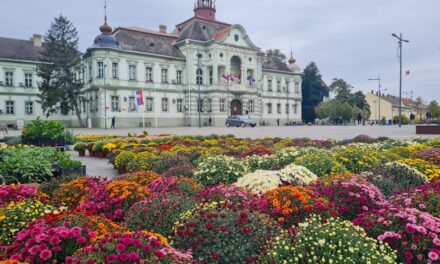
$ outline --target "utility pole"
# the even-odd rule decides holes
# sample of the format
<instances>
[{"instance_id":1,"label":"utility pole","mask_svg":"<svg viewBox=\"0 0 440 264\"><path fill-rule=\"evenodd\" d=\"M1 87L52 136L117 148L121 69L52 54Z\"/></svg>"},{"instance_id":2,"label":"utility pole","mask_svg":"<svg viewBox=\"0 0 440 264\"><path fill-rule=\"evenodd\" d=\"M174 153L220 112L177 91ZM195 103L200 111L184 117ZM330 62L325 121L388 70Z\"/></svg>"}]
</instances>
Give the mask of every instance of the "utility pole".
<instances>
[{"instance_id":1,"label":"utility pole","mask_svg":"<svg viewBox=\"0 0 440 264\"><path fill-rule=\"evenodd\" d=\"M408 42L410 41L403 39L402 33L400 33L399 37L397 34L393 33L392 36L398 39L399 51L399 56L400 70L399 93L399 127L403 126L402 125L402 74L403 52L403 47L402 42L410 43Z\"/></svg>"}]
</instances>

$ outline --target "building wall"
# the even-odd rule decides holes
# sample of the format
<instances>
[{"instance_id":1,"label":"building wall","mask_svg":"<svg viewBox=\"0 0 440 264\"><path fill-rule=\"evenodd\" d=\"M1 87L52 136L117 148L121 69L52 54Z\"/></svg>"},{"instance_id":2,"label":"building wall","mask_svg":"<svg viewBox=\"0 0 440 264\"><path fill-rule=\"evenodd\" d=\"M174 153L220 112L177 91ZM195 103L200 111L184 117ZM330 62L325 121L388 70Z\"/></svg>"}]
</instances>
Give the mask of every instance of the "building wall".
<instances>
[{"instance_id":1,"label":"building wall","mask_svg":"<svg viewBox=\"0 0 440 264\"><path fill-rule=\"evenodd\" d=\"M399 115L399 107L398 105L394 105L390 102L381 97L380 102L380 116L379 113L379 96L375 94L369 93L366 94L366 99L368 103L370 106L371 113L370 120L381 120L384 116L386 120L394 119L392 118ZM402 110L402 115L406 115L409 118L411 114L411 108L408 106L403 105Z\"/></svg>"}]
</instances>

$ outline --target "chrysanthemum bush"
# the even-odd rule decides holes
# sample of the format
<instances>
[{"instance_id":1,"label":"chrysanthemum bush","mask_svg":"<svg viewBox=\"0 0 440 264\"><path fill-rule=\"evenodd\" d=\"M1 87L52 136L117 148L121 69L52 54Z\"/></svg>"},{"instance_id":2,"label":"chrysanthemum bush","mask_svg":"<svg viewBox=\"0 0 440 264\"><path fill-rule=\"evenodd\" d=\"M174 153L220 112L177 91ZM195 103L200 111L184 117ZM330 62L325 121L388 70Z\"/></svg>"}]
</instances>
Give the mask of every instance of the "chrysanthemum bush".
<instances>
[{"instance_id":1,"label":"chrysanthemum bush","mask_svg":"<svg viewBox=\"0 0 440 264\"><path fill-rule=\"evenodd\" d=\"M132 172L120 175L113 180L117 180L116 181L120 180L132 182L135 182L140 185L145 186L149 186L149 184L156 180L160 178L161 176L155 172L151 171L146 171L142 170L140 171Z\"/></svg>"},{"instance_id":2,"label":"chrysanthemum bush","mask_svg":"<svg viewBox=\"0 0 440 264\"><path fill-rule=\"evenodd\" d=\"M333 205L316 192L304 187L284 186L267 192L265 195L269 203L269 208L272 216L281 224L288 228L289 228L303 221L312 214L316 214L320 215L324 218L327 218L338 215Z\"/></svg>"},{"instance_id":3,"label":"chrysanthemum bush","mask_svg":"<svg viewBox=\"0 0 440 264\"><path fill-rule=\"evenodd\" d=\"M318 176L318 177L326 175L331 175L343 173L346 171L345 167L334 159L331 151L329 150L314 148L309 148L301 154L302 155L295 159L295 164L308 168L312 172Z\"/></svg>"},{"instance_id":4,"label":"chrysanthemum bush","mask_svg":"<svg viewBox=\"0 0 440 264\"><path fill-rule=\"evenodd\" d=\"M407 207L420 209L418 210L422 211L427 212L431 214L436 217L440 218L440 182L434 182L423 185L395 194L389 198L390 203L401 206L402 208Z\"/></svg>"},{"instance_id":5,"label":"chrysanthemum bush","mask_svg":"<svg viewBox=\"0 0 440 264\"><path fill-rule=\"evenodd\" d=\"M38 188L35 186L29 186L20 184L18 185L0 185L0 206L4 206L10 203L11 202L17 202L22 200L36 198L34 199L42 198L40 193L38 192Z\"/></svg>"},{"instance_id":6,"label":"chrysanthemum bush","mask_svg":"<svg viewBox=\"0 0 440 264\"><path fill-rule=\"evenodd\" d=\"M360 143L358 144L354 144L334 149L334 156L337 162L341 164L349 171L354 173L358 173L362 172L367 171L378 166L382 161L381 161L379 152L376 146Z\"/></svg>"},{"instance_id":7,"label":"chrysanthemum bush","mask_svg":"<svg viewBox=\"0 0 440 264\"><path fill-rule=\"evenodd\" d=\"M368 181L373 184L379 188L384 195L388 197L395 192L408 189L414 187L424 184L428 182L428 178L424 174L413 168L403 163L397 162L391 162L380 166L374 169L370 172L365 172L360 175Z\"/></svg>"},{"instance_id":8,"label":"chrysanthemum bush","mask_svg":"<svg viewBox=\"0 0 440 264\"><path fill-rule=\"evenodd\" d=\"M149 194L148 190L144 187L135 182L122 181L112 181L104 185L97 186L92 195L85 199L80 206L81 209L88 211L94 214L102 214L112 220L121 221L124 217L124 213L136 202L146 198Z\"/></svg>"},{"instance_id":9,"label":"chrysanthemum bush","mask_svg":"<svg viewBox=\"0 0 440 264\"><path fill-rule=\"evenodd\" d=\"M71 255L79 249L89 244L89 241L97 235L88 228L83 228L76 226L72 226L68 225L55 227L48 227L45 222L38 221L29 226L24 230L20 231L13 243L6 249L6 255L8 258L33 263L72 263Z\"/></svg>"},{"instance_id":10,"label":"chrysanthemum bush","mask_svg":"<svg viewBox=\"0 0 440 264\"><path fill-rule=\"evenodd\" d=\"M133 205L131 209L129 210L125 219L125 224L132 230L145 230L157 232L165 236L170 236L175 222L178 220L181 214L190 210L197 204L197 200L193 197L183 193L175 192L167 192L163 193L156 193L150 196L145 200L139 202Z\"/></svg>"},{"instance_id":11,"label":"chrysanthemum bush","mask_svg":"<svg viewBox=\"0 0 440 264\"><path fill-rule=\"evenodd\" d=\"M101 178L93 177L82 177L66 183L61 184L58 188L54 190L51 201L56 205L61 206L65 206L73 208L79 205L80 201L92 193L94 189L98 186L102 184L106 184L106 180Z\"/></svg>"},{"instance_id":12,"label":"chrysanthemum bush","mask_svg":"<svg viewBox=\"0 0 440 264\"><path fill-rule=\"evenodd\" d=\"M292 243L288 237L276 240L265 257L265 263L348 263L352 264L365 263L396 263L396 252L391 249L386 243L367 237L363 229L355 226L350 222L341 220L338 218L331 218L325 221L316 215L306 222L299 224L298 234Z\"/></svg>"},{"instance_id":13,"label":"chrysanthemum bush","mask_svg":"<svg viewBox=\"0 0 440 264\"><path fill-rule=\"evenodd\" d=\"M403 159L398 162L400 162L406 164L416 169L424 174L425 174L428 179L428 180L432 181L435 179L440 177L440 166L434 165L422 159Z\"/></svg>"},{"instance_id":14,"label":"chrysanthemum bush","mask_svg":"<svg viewBox=\"0 0 440 264\"><path fill-rule=\"evenodd\" d=\"M283 184L279 176L276 171L271 171L257 170L257 171L249 173L238 179L236 183L234 183L235 186L247 189L255 193L264 193L270 190L277 188Z\"/></svg>"},{"instance_id":15,"label":"chrysanthemum bush","mask_svg":"<svg viewBox=\"0 0 440 264\"><path fill-rule=\"evenodd\" d=\"M257 196L250 192L245 189L240 188L233 185L218 185L214 186L208 186L197 195L196 197L200 202L205 203L221 202L227 204L237 205L256 210L264 212L267 212L268 208L267 209L268 204L267 200L262 196Z\"/></svg>"},{"instance_id":16,"label":"chrysanthemum bush","mask_svg":"<svg viewBox=\"0 0 440 264\"><path fill-rule=\"evenodd\" d=\"M133 233L118 234L120 233L110 234L97 241L91 245L84 248L75 253L73 260L65 263L97 264L102 263L113 263L117 264L134 263L182 264L187 263L192 263L193 259L190 252L180 252L171 247L160 242L160 240L155 236L145 232L131 232Z\"/></svg>"},{"instance_id":17,"label":"chrysanthemum bush","mask_svg":"<svg viewBox=\"0 0 440 264\"><path fill-rule=\"evenodd\" d=\"M413 208L400 209L400 208L391 206L383 209L366 212L360 215L354 220L354 224L364 227L369 236L376 238L381 241L385 242L398 251L399 262L412 263L437 263L440 255L440 219L432 216L428 213L425 213Z\"/></svg>"},{"instance_id":18,"label":"chrysanthemum bush","mask_svg":"<svg viewBox=\"0 0 440 264\"><path fill-rule=\"evenodd\" d=\"M435 149L430 149L419 151L421 152L413 153L412 156L414 158L419 158L427 161L435 165L440 166L440 148L433 148Z\"/></svg>"},{"instance_id":19,"label":"chrysanthemum bush","mask_svg":"<svg viewBox=\"0 0 440 264\"><path fill-rule=\"evenodd\" d=\"M29 200L22 200L24 201L10 202L6 207L0 207L0 245L8 244L11 243L19 231L25 229L28 223L35 221L39 217L51 212L58 212L59 209L47 204L45 204L39 201Z\"/></svg>"},{"instance_id":20,"label":"chrysanthemum bush","mask_svg":"<svg viewBox=\"0 0 440 264\"><path fill-rule=\"evenodd\" d=\"M344 182L337 180L333 181L330 185L326 185L318 181L312 188L313 189L335 205L341 218L348 220L353 220L359 214L374 209L378 209L387 204L385 197L377 187L361 178L353 177L348 182Z\"/></svg>"},{"instance_id":21,"label":"chrysanthemum bush","mask_svg":"<svg viewBox=\"0 0 440 264\"><path fill-rule=\"evenodd\" d=\"M156 180L149 185L149 190L154 193L178 192L185 193L191 195L195 195L201 191L205 187L194 180L194 179L183 177L169 176L171 177L163 177Z\"/></svg>"},{"instance_id":22,"label":"chrysanthemum bush","mask_svg":"<svg viewBox=\"0 0 440 264\"><path fill-rule=\"evenodd\" d=\"M200 183L204 185L229 184L233 183L240 177L244 175L247 171L246 166L242 164L242 162L232 157L224 156L208 156L201 161L198 165L194 173L194 178Z\"/></svg>"},{"instance_id":23,"label":"chrysanthemum bush","mask_svg":"<svg viewBox=\"0 0 440 264\"><path fill-rule=\"evenodd\" d=\"M183 214L181 218L176 224L173 244L176 248L186 250L192 250L194 258L198 260L198 263L240 263L255 262L258 258L259 253L265 245L267 240L280 232L280 229L275 221L273 221L266 215L245 208L241 206L237 207L226 204L214 202L209 204L201 204L194 209Z\"/></svg>"}]
</instances>

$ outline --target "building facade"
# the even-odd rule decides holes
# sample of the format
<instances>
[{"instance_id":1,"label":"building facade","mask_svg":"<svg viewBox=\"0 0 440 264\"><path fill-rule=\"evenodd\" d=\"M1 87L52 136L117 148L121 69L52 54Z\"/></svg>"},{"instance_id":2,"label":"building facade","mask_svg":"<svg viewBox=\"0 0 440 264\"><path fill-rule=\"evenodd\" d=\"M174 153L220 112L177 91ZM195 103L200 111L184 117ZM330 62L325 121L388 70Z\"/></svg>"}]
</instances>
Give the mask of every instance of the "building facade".
<instances>
[{"instance_id":1,"label":"building facade","mask_svg":"<svg viewBox=\"0 0 440 264\"><path fill-rule=\"evenodd\" d=\"M399 97L391 95L386 95L384 94L379 97L378 93L371 92L366 94L366 100L370 106L371 113L370 118L370 122L382 120L384 117L387 121L399 116ZM402 114L409 118L412 113L417 114L413 106L412 107L413 102L409 99L405 98L402 98Z\"/></svg>"},{"instance_id":2,"label":"building facade","mask_svg":"<svg viewBox=\"0 0 440 264\"><path fill-rule=\"evenodd\" d=\"M275 125L278 119L283 123L289 121L301 122L301 92L302 72L292 55L287 64L271 53L265 53L253 43L243 26L221 22L216 19L215 0L196 0L193 17L177 25L173 31L168 32L166 26L160 26L158 31L134 27L119 27L113 30L107 23L107 18L92 46L82 55L83 71L81 75L85 84L85 98L82 103L82 115L90 126L99 128L110 127L111 119L115 117L117 127L162 126L197 126L200 120L202 126L208 125L210 119L213 126L224 126L228 115L248 115L260 124ZM0 52L0 78L5 81L0 87L0 94L10 97L17 96L14 100L17 111L10 113L10 99L1 99L0 106L3 112L0 116L0 121L23 119L30 100L34 100L37 95L35 68L38 61L38 52L42 44L31 41L27 44L34 44L35 57L26 59L30 63L28 68L19 66L17 60L11 65L5 63ZM5 75L10 68L22 73L15 76L21 80L16 82L26 84L26 74L32 67L34 87L32 93L16 84L12 86L4 86L10 75ZM69 122L73 126L78 125L73 114L60 113L50 118ZM34 117L38 116L38 104L34 102ZM143 105L135 103L141 93Z\"/></svg>"}]
</instances>

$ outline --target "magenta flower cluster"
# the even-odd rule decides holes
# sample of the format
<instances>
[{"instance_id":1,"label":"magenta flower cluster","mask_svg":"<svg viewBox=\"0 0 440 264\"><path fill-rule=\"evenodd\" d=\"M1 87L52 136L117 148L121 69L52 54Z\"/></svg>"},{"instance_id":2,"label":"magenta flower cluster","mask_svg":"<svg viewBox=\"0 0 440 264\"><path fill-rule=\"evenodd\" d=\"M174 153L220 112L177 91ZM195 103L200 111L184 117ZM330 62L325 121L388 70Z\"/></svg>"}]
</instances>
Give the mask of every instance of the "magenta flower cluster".
<instances>
[{"instance_id":1,"label":"magenta flower cluster","mask_svg":"<svg viewBox=\"0 0 440 264\"><path fill-rule=\"evenodd\" d=\"M387 243L399 252L400 261L407 263L438 263L440 256L440 219L435 217L428 213L422 212L417 209L411 208L401 208L397 206L388 206L379 210L375 210L361 214L354 220L354 224L364 227L366 231L370 236L375 237L379 240Z\"/></svg>"},{"instance_id":2,"label":"magenta flower cluster","mask_svg":"<svg viewBox=\"0 0 440 264\"><path fill-rule=\"evenodd\" d=\"M33 186L29 186L20 184L21 185L0 185L0 206L4 206L10 202L14 202L32 198L38 195L38 192L37 187Z\"/></svg>"},{"instance_id":3,"label":"magenta flower cluster","mask_svg":"<svg viewBox=\"0 0 440 264\"><path fill-rule=\"evenodd\" d=\"M7 249L6 254L10 259L29 262L30 263L57 263L69 262L70 257L75 251L88 245L90 240L96 236L96 233L88 229L79 227L69 227L70 223L66 222L63 226L53 227L48 227L44 221L37 221L29 226L28 228L19 232L15 240Z\"/></svg>"}]
</instances>

